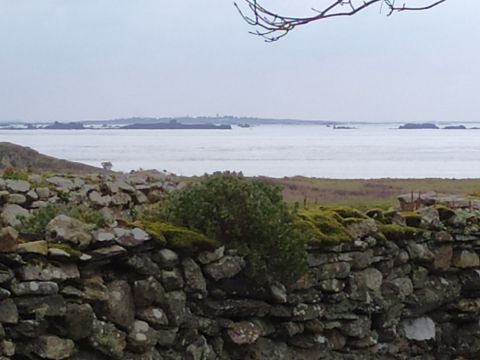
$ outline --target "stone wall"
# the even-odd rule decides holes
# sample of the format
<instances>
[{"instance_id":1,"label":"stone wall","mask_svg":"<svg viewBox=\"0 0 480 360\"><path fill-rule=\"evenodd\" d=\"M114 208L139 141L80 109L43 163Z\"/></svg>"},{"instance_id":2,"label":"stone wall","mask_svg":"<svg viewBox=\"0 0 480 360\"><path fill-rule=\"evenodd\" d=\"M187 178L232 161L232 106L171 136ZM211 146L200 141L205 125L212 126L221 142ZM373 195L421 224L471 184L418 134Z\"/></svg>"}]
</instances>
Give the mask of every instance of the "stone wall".
<instances>
[{"instance_id":1,"label":"stone wall","mask_svg":"<svg viewBox=\"0 0 480 360\"><path fill-rule=\"evenodd\" d=\"M195 359L257 359L480 359L480 216L473 211L426 208L416 215L391 214L388 226L380 224L375 211L370 213L371 218L356 222L351 230L355 235L355 241L309 250L310 273L293 285L285 286L273 280L261 286L249 277L244 259L233 249L204 250L160 245L141 229L112 222L109 227L91 232L73 219L64 216L49 225L48 238L27 240L12 227L18 224L18 216L29 214L34 209L65 198L89 205L117 217L128 218L132 203L136 206L155 201L172 186L168 181L143 177L126 179L82 179L50 178L46 184L38 178L23 182L9 180L0 182L2 228L0 238L0 359Z\"/></svg>"}]
</instances>

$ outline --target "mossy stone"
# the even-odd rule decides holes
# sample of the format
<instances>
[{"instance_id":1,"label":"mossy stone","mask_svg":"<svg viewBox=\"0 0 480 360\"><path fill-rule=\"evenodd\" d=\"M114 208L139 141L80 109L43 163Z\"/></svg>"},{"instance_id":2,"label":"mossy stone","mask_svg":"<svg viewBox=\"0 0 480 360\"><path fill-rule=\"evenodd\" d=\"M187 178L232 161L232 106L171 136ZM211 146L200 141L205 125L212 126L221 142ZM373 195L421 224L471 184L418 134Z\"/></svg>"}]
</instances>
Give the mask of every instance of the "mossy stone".
<instances>
[{"instance_id":1,"label":"mossy stone","mask_svg":"<svg viewBox=\"0 0 480 360\"><path fill-rule=\"evenodd\" d=\"M393 241L395 242L405 240L413 240L424 232L420 229L418 229L413 227L405 226L394 224L379 224L378 227L379 231L385 236L387 240Z\"/></svg>"},{"instance_id":2,"label":"mossy stone","mask_svg":"<svg viewBox=\"0 0 480 360\"><path fill-rule=\"evenodd\" d=\"M405 220L407 226L412 227L419 227L422 221L422 217L418 214L414 212L401 212L400 214Z\"/></svg>"}]
</instances>

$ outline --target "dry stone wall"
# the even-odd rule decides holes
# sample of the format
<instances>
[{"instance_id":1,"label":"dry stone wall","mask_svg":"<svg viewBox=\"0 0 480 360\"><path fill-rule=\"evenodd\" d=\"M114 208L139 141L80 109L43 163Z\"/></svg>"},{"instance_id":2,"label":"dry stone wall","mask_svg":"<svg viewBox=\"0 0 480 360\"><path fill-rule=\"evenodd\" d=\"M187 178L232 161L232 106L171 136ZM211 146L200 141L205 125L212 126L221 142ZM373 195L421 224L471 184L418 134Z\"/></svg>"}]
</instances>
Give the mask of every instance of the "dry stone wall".
<instances>
[{"instance_id":1,"label":"dry stone wall","mask_svg":"<svg viewBox=\"0 0 480 360\"><path fill-rule=\"evenodd\" d=\"M73 203L82 203L100 210L113 219L130 218L132 207L155 201L176 185L159 175L149 176L142 174L119 180L105 177L87 179L56 177L46 179L0 180L1 217L3 225L0 236L0 359L130 359L134 360L167 359L205 360L210 359L292 359L480 359L480 216L473 211L425 208L413 219L395 215L384 228L371 218L355 225L356 241L309 250L310 272L295 284L286 286L273 280L261 285L247 275L245 259L233 249L219 248L207 251L193 248L170 248L156 242L141 228L122 226L119 220L102 229L91 231L76 220L63 215L48 224L50 237L46 239L26 239L14 229L21 216L27 216L35 209L66 198ZM416 228L405 227L407 221L416 222Z\"/></svg>"}]
</instances>

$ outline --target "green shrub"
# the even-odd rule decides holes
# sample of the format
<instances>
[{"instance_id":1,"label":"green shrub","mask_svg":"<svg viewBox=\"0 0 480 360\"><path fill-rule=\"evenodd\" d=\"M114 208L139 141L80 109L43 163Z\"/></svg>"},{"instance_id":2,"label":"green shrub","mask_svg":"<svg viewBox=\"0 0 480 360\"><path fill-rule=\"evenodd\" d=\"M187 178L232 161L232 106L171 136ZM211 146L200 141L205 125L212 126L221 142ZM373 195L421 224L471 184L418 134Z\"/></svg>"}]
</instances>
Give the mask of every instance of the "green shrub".
<instances>
[{"instance_id":1,"label":"green shrub","mask_svg":"<svg viewBox=\"0 0 480 360\"><path fill-rule=\"evenodd\" d=\"M279 188L256 181L244 179L243 177L229 174L217 174L206 177L202 182L191 184L182 190L172 193L166 204L165 215L167 220L177 225L187 227L200 232L209 238L214 239L225 245L238 248L246 256L249 267L257 277L267 274L271 274L285 281L294 280L306 271L306 238L294 224L294 211L284 202Z\"/></svg>"},{"instance_id":2,"label":"green shrub","mask_svg":"<svg viewBox=\"0 0 480 360\"><path fill-rule=\"evenodd\" d=\"M28 180L28 175L26 172L10 167L6 167L8 168L5 168L2 174L2 178L6 179L17 180Z\"/></svg>"},{"instance_id":3,"label":"green shrub","mask_svg":"<svg viewBox=\"0 0 480 360\"><path fill-rule=\"evenodd\" d=\"M48 204L48 205L39 209L34 211L31 216L20 218L20 225L17 226L17 230L22 233L39 235L43 235L48 224L52 219L61 214L66 215L79 220L91 226L92 229L104 227L106 225L106 221L100 212L84 206L69 206L62 204Z\"/></svg>"}]
</instances>

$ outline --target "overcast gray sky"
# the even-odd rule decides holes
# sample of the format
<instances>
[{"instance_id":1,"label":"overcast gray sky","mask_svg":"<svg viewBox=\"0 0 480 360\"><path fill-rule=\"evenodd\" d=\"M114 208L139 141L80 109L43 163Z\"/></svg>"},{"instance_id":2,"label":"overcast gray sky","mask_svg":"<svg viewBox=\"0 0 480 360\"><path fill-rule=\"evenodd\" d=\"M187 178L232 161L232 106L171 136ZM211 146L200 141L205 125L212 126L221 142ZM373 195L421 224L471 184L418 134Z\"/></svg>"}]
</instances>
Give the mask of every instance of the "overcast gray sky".
<instances>
[{"instance_id":1,"label":"overcast gray sky","mask_svg":"<svg viewBox=\"0 0 480 360\"><path fill-rule=\"evenodd\" d=\"M0 120L63 121L141 116L163 117L169 116L230 114L234 115L348 121L480 121L480 0L449 0L443 5L428 12L399 14L388 18L379 14L378 7L348 19L329 20L299 29L279 42L267 44L247 33L251 29L238 17L231 0L0 0ZM284 0L282 8L299 14L322 0Z\"/></svg>"}]
</instances>

